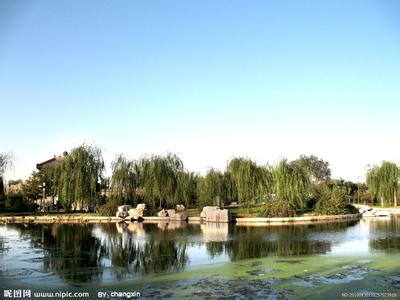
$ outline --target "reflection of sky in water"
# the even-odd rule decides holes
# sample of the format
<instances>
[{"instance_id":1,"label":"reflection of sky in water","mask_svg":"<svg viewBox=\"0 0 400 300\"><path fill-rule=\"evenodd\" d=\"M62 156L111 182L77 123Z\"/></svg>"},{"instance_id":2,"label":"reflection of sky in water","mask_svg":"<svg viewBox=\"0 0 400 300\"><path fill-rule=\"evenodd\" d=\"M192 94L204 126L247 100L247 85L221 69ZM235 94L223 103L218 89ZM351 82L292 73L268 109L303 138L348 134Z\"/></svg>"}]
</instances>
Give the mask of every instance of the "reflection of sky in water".
<instances>
[{"instance_id":1,"label":"reflection of sky in water","mask_svg":"<svg viewBox=\"0 0 400 300\"><path fill-rule=\"evenodd\" d=\"M158 224L135 224L117 225L113 224L83 225L89 235L99 242L100 248L95 248L95 266L84 266L68 269L55 270L53 265L46 269L44 261L51 259L55 266L64 258L57 253L59 245L46 244L46 238L54 243L62 232L56 229L69 228L74 225L46 225L47 231L43 230L43 225L29 225L17 224L0 225L0 282L16 280L28 285L32 282L45 282L53 287L65 285L63 278L71 273L93 272L94 276L88 280L100 280L104 282L149 276L154 272L173 272L181 270L222 263L245 258L284 255L291 255L294 247L298 254L338 256L362 256L385 253L387 247L393 247L389 239L400 239L400 215L390 220L380 219L363 220L350 226L343 225L327 224L298 227L283 227L241 228L225 224L193 225L175 225L167 226ZM130 262L131 266L116 266L113 262L117 259L122 259L122 264L132 246L138 251ZM150 245L160 252L159 256L145 257L145 261L137 259L150 254L144 250ZM90 254L92 241L88 244L81 240L82 245L67 245L67 247L80 247ZM271 247L258 256L253 247ZM179 262L176 257L182 255L188 258ZM176 263L182 263L181 269L174 269ZM371 242L379 241L378 246L371 247ZM141 272L142 265L151 271ZM83 241L87 233L83 231ZM139 270L134 268L137 262ZM121 257L114 258L115 253ZM70 266L66 263L61 266ZM245 256L248 250L249 256Z\"/></svg>"},{"instance_id":2,"label":"reflection of sky in water","mask_svg":"<svg viewBox=\"0 0 400 300\"><path fill-rule=\"evenodd\" d=\"M212 259L211 257L207 252L206 246L203 244L196 246L192 246L187 249L189 258L190 259L189 264L194 267L196 266L200 266L205 265L210 263L215 264L221 263L229 261L229 259L228 255L224 253L219 255L215 255Z\"/></svg>"},{"instance_id":3,"label":"reflection of sky in water","mask_svg":"<svg viewBox=\"0 0 400 300\"><path fill-rule=\"evenodd\" d=\"M0 255L0 282L7 278L7 281L12 281L17 280L22 283L28 285L33 281L39 281L48 285L55 287L63 285L63 281L59 278L55 276L53 272L49 272L44 269L43 261L46 254L43 249L32 246L30 237L27 235L21 235L21 233L10 225L0 225L0 238L2 238L4 242L4 248L0 250L1 254Z\"/></svg>"}]
</instances>

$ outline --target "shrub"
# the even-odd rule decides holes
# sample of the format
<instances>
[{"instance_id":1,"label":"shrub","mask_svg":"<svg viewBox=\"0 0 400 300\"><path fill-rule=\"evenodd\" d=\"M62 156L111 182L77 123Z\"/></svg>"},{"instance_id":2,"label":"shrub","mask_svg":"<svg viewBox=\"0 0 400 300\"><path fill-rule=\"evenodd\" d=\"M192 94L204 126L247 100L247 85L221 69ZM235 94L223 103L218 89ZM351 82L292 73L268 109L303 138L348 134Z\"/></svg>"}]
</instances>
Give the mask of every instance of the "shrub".
<instances>
[{"instance_id":1,"label":"shrub","mask_svg":"<svg viewBox=\"0 0 400 300\"><path fill-rule=\"evenodd\" d=\"M292 217L296 216L296 211L294 207L290 204L284 201L280 200L276 201L268 201L262 208L259 214L260 217Z\"/></svg>"},{"instance_id":2,"label":"shrub","mask_svg":"<svg viewBox=\"0 0 400 300\"><path fill-rule=\"evenodd\" d=\"M36 204L26 199L25 199L24 195L20 192L11 192L6 195L5 206L7 210L16 211L31 211L35 210Z\"/></svg>"},{"instance_id":3,"label":"shrub","mask_svg":"<svg viewBox=\"0 0 400 300\"><path fill-rule=\"evenodd\" d=\"M118 209L119 204L118 206L117 202L111 199L109 199L106 203L97 207L96 212L102 216L115 216L116 213Z\"/></svg>"},{"instance_id":4,"label":"shrub","mask_svg":"<svg viewBox=\"0 0 400 300\"><path fill-rule=\"evenodd\" d=\"M322 193L320 198L317 203L315 207L315 213L322 215L334 215L349 214L356 210L353 206L347 203L346 198L346 192L342 189L338 187L333 187L333 188L329 196L326 192Z\"/></svg>"}]
</instances>

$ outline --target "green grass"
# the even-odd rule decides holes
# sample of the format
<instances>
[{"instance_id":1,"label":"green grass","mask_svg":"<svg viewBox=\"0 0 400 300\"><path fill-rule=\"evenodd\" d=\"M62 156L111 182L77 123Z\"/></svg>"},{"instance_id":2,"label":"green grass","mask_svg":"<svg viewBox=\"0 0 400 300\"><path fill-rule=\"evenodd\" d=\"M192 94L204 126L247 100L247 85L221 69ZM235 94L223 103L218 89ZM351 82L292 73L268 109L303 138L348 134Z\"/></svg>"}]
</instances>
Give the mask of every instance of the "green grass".
<instances>
[{"instance_id":1,"label":"green grass","mask_svg":"<svg viewBox=\"0 0 400 300\"><path fill-rule=\"evenodd\" d=\"M227 208L234 218L235 217L258 217L259 212L262 206L252 206L254 207L250 207L248 211L247 207L243 207Z\"/></svg>"},{"instance_id":2,"label":"green grass","mask_svg":"<svg viewBox=\"0 0 400 300\"><path fill-rule=\"evenodd\" d=\"M188 209L185 211L188 217L200 217L201 209Z\"/></svg>"}]
</instances>

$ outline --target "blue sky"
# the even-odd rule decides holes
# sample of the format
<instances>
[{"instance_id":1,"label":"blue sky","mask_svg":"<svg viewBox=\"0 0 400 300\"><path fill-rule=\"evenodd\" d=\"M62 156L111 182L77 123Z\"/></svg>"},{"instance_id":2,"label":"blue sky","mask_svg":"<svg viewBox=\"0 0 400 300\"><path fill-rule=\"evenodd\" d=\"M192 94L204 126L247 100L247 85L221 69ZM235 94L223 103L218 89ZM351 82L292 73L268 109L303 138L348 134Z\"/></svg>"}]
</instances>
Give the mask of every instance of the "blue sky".
<instances>
[{"instance_id":1,"label":"blue sky","mask_svg":"<svg viewBox=\"0 0 400 300\"><path fill-rule=\"evenodd\" d=\"M385 159L399 162L400 54L400 3L395 1L142 1L15 1L1 0L0 5L0 95L2 130L0 152L14 151L15 165L8 178L26 178L38 163L84 142L95 143L102 148L106 163L110 164L116 153L124 153L134 159L146 153L164 154L169 151L179 154L189 170L204 172L211 166L222 169L233 155L245 155L262 163L274 163L284 157L294 159L301 154L315 154L330 162L334 176L354 180L364 177L366 166Z\"/></svg>"}]
</instances>

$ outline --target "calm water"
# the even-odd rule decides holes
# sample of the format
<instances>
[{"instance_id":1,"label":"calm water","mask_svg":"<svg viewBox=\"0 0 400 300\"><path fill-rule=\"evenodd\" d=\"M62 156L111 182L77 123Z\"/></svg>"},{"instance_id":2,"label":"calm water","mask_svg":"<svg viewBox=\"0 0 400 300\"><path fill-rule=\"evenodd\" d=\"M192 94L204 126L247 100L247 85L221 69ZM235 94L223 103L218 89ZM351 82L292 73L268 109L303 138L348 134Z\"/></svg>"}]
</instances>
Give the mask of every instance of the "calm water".
<instances>
[{"instance_id":1,"label":"calm water","mask_svg":"<svg viewBox=\"0 0 400 300\"><path fill-rule=\"evenodd\" d=\"M23 286L43 286L44 281L47 287L88 287L143 282L149 279L160 278L160 282L180 273L176 280L195 278L203 280L208 276L228 276L232 280L247 275L249 280L256 278L287 278L291 280L294 290L290 289L286 297L296 292L296 287L304 288L311 279L306 276L299 281L293 281L300 271L317 270L318 264L358 260L362 263L370 263L381 260L400 269L399 257L400 251L400 216L389 219L376 219L347 222L309 225L258 227L242 227L223 224L196 224L176 223L144 224L140 223L83 225L77 224L14 224L0 225L0 284L3 288ZM397 277L382 288L397 291L400 286L400 275L397 283ZM378 270L389 276L399 276L381 264L379 268L372 266L370 270ZM295 265L300 263L305 264L299 269ZM196 296L213 296L202 293ZM331 265L332 270L338 266Z\"/></svg>"}]
</instances>

